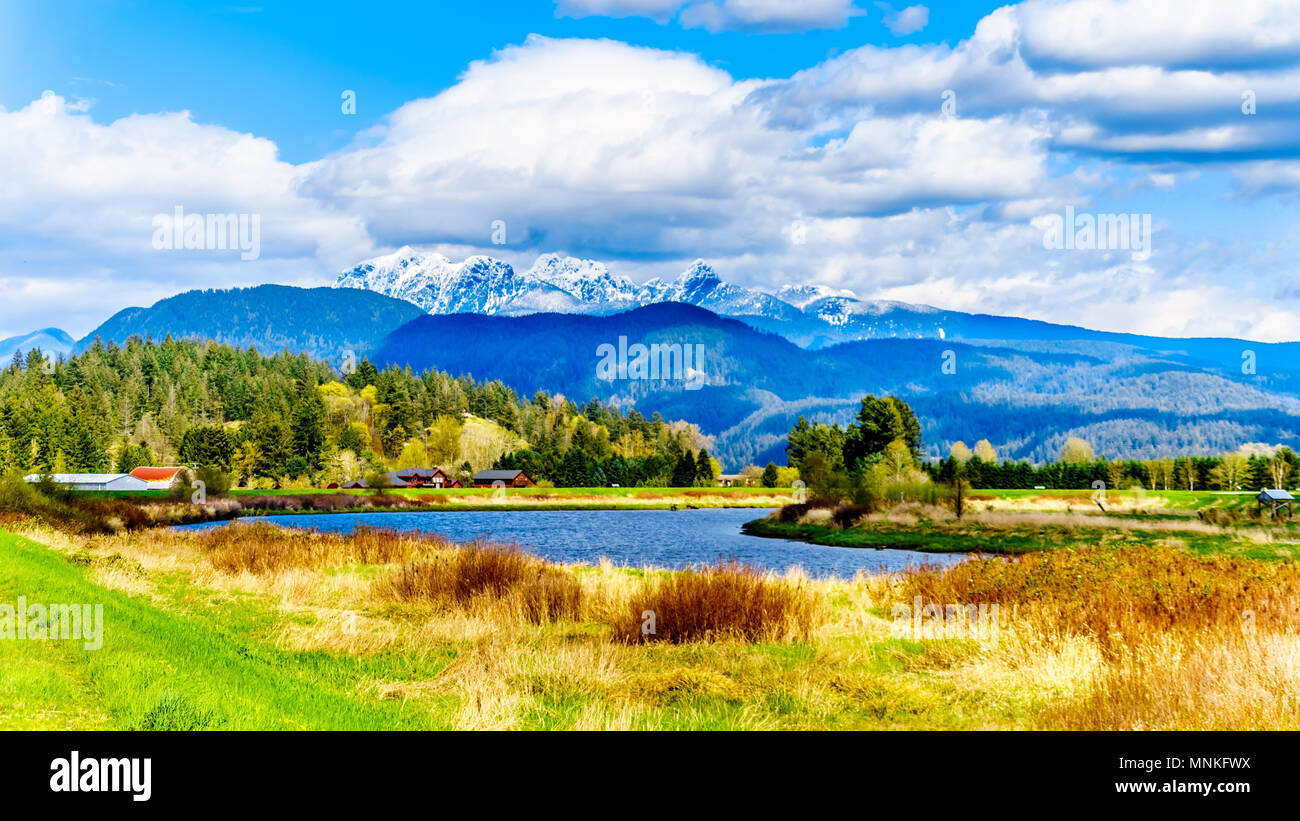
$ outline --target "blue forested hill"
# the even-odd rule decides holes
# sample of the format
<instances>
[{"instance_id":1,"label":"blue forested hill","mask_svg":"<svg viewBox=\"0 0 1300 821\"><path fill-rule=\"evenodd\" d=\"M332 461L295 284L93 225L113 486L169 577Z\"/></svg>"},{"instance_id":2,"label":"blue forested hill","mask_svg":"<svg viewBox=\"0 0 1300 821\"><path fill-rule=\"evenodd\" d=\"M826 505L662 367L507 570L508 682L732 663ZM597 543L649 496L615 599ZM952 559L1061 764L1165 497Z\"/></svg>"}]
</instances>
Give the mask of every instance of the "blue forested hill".
<instances>
[{"instance_id":1,"label":"blue forested hill","mask_svg":"<svg viewBox=\"0 0 1300 821\"><path fill-rule=\"evenodd\" d=\"M7 363L15 353L27 353L34 349L38 349L48 356L55 356L70 353L76 342L63 330L55 328L45 328L37 331L0 340L0 361Z\"/></svg>"},{"instance_id":2,"label":"blue forested hill","mask_svg":"<svg viewBox=\"0 0 1300 821\"><path fill-rule=\"evenodd\" d=\"M295 353L304 352L339 366L349 349L363 357L395 329L424 314L413 304L374 293L323 288L308 289L276 285L264 285L245 289L189 291L160 301L149 308L128 308L117 313L77 343L77 351L83 350L97 339L121 343L134 334L159 340L166 337L210 339L240 347L256 347L260 352L271 354L287 349Z\"/></svg>"},{"instance_id":3,"label":"blue forested hill","mask_svg":"<svg viewBox=\"0 0 1300 821\"><path fill-rule=\"evenodd\" d=\"M1225 450L1247 441L1300 443L1300 410L1295 343L1268 345L1230 340L1183 340L1111 335L1106 339L1072 339L1063 331L1044 340L873 339L807 350L776 334L684 304L665 303L607 316L540 314L512 318L467 315L422 315L390 336L373 356L377 363L431 368L500 380L522 392L559 391L580 401L594 396L696 422L717 440L713 451L729 469L783 457L784 435L798 416L846 422L863 393L898 393L918 410L932 453L945 453L953 440L991 439L1003 457L1053 459L1067 436L1080 435L1105 455L1132 457ZM597 369L600 345L618 346L620 336L630 343L704 345L705 386L690 391L687 380L601 379ZM1249 351L1253 372L1246 372L1243 351Z\"/></svg>"},{"instance_id":4,"label":"blue forested hill","mask_svg":"<svg viewBox=\"0 0 1300 821\"><path fill-rule=\"evenodd\" d=\"M1226 339L1167 339L1097 332L1012 318L978 317L944 327L946 337L875 338L806 349L779 334L690 305L665 302L611 315L537 314L514 317L469 314L427 315L414 305L369 291L268 285L249 289L186 292L148 307L122 310L77 344L82 350L97 338L120 343L132 335L213 339L270 353L286 349L340 364L349 349L380 364L432 368L501 381L526 394L541 390L563 393L580 402L595 397L697 423L716 440L712 451L729 469L783 458L784 436L798 416L847 423L863 393L899 394L917 409L931 454L945 454L952 441L989 439L1005 458L1053 459L1067 436L1082 436L1104 455L1142 458L1166 454L1218 452L1251 441L1300 445L1300 343L1265 344ZM689 379L603 379L597 371L600 345L618 346L620 336L634 343L703 346L701 387L691 391ZM898 323L882 313L881 335Z\"/></svg>"}]
</instances>

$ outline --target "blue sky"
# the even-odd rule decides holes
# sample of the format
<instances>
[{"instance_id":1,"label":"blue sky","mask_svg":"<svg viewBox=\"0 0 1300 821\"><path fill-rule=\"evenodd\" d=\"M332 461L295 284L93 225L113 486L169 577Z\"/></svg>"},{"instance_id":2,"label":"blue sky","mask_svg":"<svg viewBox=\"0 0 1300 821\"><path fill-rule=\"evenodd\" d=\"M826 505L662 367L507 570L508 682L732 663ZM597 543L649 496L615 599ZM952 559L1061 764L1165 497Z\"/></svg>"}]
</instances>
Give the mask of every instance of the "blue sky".
<instances>
[{"instance_id":1,"label":"blue sky","mask_svg":"<svg viewBox=\"0 0 1300 821\"><path fill-rule=\"evenodd\" d=\"M635 280L673 275L703 257L726 279L768 289L810 282L851 289L858 295L1149 333L1295 339L1300 310L1296 194L1300 181L1300 13L1284 1L1034 0L1015 5L931 2L885 6L865 0L576 0L492 3L302 3L0 2L0 151L11 165L0 185L0 281L15 298L0 307L0 337L53 324L81 336L115 311L191 288L278 282L319 286L358 261L410 243L457 258L490 253L524 270L546 251L598 259ZM152 218L176 208L260 215L262 254L251 262L229 252L161 252L150 245ZM1043 248L1043 225L1068 206L1085 213L1150 213L1154 230L1149 258L1107 248L1066 253ZM356 115L340 110L344 90L356 93ZM490 227L508 224L508 243L492 243ZM1241 110L1245 92L1257 102L1254 114Z\"/></svg>"},{"instance_id":2,"label":"blue sky","mask_svg":"<svg viewBox=\"0 0 1300 821\"><path fill-rule=\"evenodd\" d=\"M345 146L359 129L371 126L407 101L434 95L453 84L469 63L535 33L554 38L610 38L655 48L693 52L739 79L787 76L835 53L869 43L890 44L961 40L995 3L932 3L929 24L911 35L895 36L883 23L883 11L871 4L841 28L783 32L719 31L660 24L647 17L568 16L547 0L506 0L489 4L440 2L389 2L360 5L354 2L195 3L82 0L78 2L30 2L3 0L10 43L31 45L9 52L15 59L0 79L0 105L17 109L50 89L63 96L93 98L95 119L108 120L139 112L190 110L195 119L274 139L286 161L304 162ZM341 89L354 89L361 101L355 119L344 119L337 102Z\"/></svg>"}]
</instances>

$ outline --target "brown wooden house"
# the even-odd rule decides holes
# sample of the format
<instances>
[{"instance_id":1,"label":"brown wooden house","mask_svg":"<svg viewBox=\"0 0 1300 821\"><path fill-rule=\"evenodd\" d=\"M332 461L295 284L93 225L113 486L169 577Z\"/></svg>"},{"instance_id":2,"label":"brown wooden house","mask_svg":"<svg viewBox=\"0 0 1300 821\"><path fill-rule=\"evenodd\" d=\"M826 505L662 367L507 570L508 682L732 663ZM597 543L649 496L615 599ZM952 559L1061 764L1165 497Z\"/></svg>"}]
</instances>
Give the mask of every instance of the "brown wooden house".
<instances>
[{"instance_id":1,"label":"brown wooden house","mask_svg":"<svg viewBox=\"0 0 1300 821\"><path fill-rule=\"evenodd\" d=\"M473 478L473 486L477 488L506 487L518 488L535 486L535 482L522 470L487 470L476 473Z\"/></svg>"}]
</instances>

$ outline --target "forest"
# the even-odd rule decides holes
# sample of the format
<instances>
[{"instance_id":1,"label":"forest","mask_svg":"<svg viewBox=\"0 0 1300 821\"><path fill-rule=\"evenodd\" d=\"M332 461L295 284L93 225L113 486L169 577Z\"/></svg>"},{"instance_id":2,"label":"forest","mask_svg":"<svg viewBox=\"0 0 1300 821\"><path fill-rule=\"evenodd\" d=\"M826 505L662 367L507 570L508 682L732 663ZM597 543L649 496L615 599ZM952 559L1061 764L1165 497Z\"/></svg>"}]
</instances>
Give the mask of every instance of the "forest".
<instances>
[{"instance_id":1,"label":"forest","mask_svg":"<svg viewBox=\"0 0 1300 821\"><path fill-rule=\"evenodd\" d=\"M346 375L307 355L263 355L255 349L167 338L158 343L134 337L121 345L97 342L79 355L55 361L36 351L15 358L0 374L0 464L6 473L123 472L147 464L183 464L217 471L233 484L254 488L302 488L377 476L390 469L439 466L464 478L491 467L524 466L536 481L560 485L620 484L653 486L711 484L719 468L697 427L590 400L581 406L566 397L539 392L525 399L500 382L478 382L470 377L392 367L380 370L364 358Z\"/></svg>"}]
</instances>

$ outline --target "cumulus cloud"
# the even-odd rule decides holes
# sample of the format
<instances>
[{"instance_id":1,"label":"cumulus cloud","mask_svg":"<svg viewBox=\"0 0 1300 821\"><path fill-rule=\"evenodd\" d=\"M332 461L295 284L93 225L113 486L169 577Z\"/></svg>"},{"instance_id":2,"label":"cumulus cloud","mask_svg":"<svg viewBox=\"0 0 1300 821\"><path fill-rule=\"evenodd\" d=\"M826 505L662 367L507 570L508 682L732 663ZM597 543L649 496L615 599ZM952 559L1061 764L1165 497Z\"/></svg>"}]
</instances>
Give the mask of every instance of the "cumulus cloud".
<instances>
[{"instance_id":1,"label":"cumulus cloud","mask_svg":"<svg viewBox=\"0 0 1300 821\"><path fill-rule=\"evenodd\" d=\"M756 240L743 226L781 224L795 215L881 215L925 205L1011 199L1032 194L1043 181L1047 130L1035 119L952 120L939 114L861 119L845 136L818 142L809 132L774 127L754 95L763 82L739 82L692 56L603 41L560 41L537 37L472 66L455 89L395 111L372 146L313 164L308 188L319 197L343 201L385 243L482 241L498 219L523 242L540 248L582 246L605 253L631 253L665 257L744 247Z\"/></svg>"},{"instance_id":2,"label":"cumulus cloud","mask_svg":"<svg viewBox=\"0 0 1300 821\"><path fill-rule=\"evenodd\" d=\"M991 117L1011 111L1040 110L1054 123L1053 148L1148 162L1212 162L1300 156L1300 65L1226 66L1214 69L1151 64L1160 54L1179 55L1182 63L1201 53L1210 64L1225 41L1248 49L1239 25L1228 26L1216 37L1210 37L1209 24L1185 24L1173 5L1164 10L1174 33L1151 38L1165 43L1157 50L1148 39L1113 38L1114 31L1125 31L1120 11L1131 10L1123 3L1103 2L1100 7L1113 13L1099 18L1094 2L1031 2L999 9L980 21L971 37L955 46L860 47L758 91L775 120L791 127L809 127L816 122L852 122L866 112L932 111L948 95L960 117ZM1289 43L1300 36L1300 17L1266 0L1242 0L1233 13L1249 19L1275 19L1279 27L1268 40ZM1041 54L1093 55L1096 64L1075 70L1062 70L1058 61L1044 68ZM1060 42L1056 26L1078 25ZM1135 6L1144 10L1162 5L1157 2ZM1105 20L1083 26L1082 20Z\"/></svg>"},{"instance_id":3,"label":"cumulus cloud","mask_svg":"<svg viewBox=\"0 0 1300 821\"><path fill-rule=\"evenodd\" d=\"M0 269L9 273L10 293L23 293L32 302L0 302L0 328L22 328L33 305L45 304L59 313L47 322L83 332L91 315L95 324L138 298L195 287L218 287L301 277L301 259L337 262L372 246L360 220L298 193L301 171L277 159L273 142L215 126L196 124L187 113L129 116L106 125L96 124L84 108L50 92L21 109L0 112L0 153L7 167L0 188ZM153 217L173 213L176 206L191 214L258 214L261 226L261 260L242 261L238 250L155 251Z\"/></svg>"}]
</instances>

